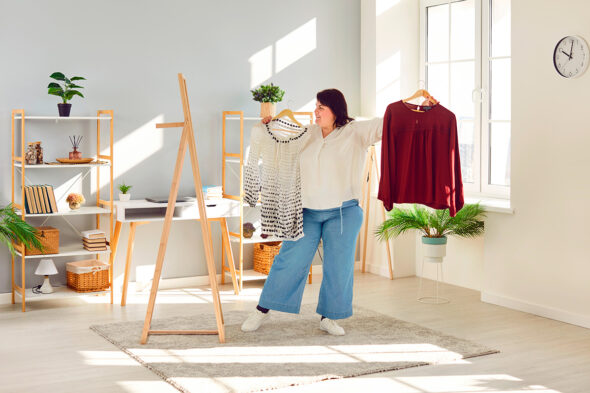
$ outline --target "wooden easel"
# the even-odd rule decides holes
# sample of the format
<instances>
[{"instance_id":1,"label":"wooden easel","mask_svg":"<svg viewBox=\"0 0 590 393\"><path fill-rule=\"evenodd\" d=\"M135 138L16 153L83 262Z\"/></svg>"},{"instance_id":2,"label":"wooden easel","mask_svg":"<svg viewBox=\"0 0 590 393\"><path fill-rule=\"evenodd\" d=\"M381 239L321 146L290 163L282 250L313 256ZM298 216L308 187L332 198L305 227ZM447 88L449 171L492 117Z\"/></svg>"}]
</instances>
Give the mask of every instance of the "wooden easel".
<instances>
[{"instance_id":1,"label":"wooden easel","mask_svg":"<svg viewBox=\"0 0 590 393\"><path fill-rule=\"evenodd\" d=\"M361 259L361 271L365 273L367 243L370 212L370 198L373 176L373 165L375 169L377 183L379 183L380 176L376 156L375 147L372 145L369 150L363 173L363 182L367 182L363 186L363 193L361 202L361 206L365 213L364 222L363 249ZM386 244L387 249L389 273L390 273L390 279L393 280L393 270L390 245L388 240ZM385 219L385 208L381 209L383 221Z\"/></svg>"},{"instance_id":2,"label":"wooden easel","mask_svg":"<svg viewBox=\"0 0 590 393\"><path fill-rule=\"evenodd\" d=\"M163 128L182 127L183 131L180 140L178 153L173 176L161 238L146 316L140 343L145 344L150 334L156 334L211 335L218 334L220 343L225 343L224 324L220 298L217 284L213 250L209 222L207 218L201 179L199 168L191 115L186 86L186 81L183 75L179 72L178 77L184 116L184 122L172 123L158 123L155 128ZM199 219L201 226L207 265L213 300L217 326L217 330L150 330L151 322L163 263L178 192L182 168L187 145L189 149L195 189L199 213Z\"/></svg>"}]
</instances>

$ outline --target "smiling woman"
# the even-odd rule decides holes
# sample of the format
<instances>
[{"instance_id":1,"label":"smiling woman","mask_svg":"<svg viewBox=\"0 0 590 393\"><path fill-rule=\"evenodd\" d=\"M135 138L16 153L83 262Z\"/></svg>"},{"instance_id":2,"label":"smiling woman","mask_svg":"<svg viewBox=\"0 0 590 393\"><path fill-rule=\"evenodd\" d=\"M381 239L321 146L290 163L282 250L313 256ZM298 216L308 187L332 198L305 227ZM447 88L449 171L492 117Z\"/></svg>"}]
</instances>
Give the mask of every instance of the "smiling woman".
<instances>
[{"instance_id":1,"label":"smiling woman","mask_svg":"<svg viewBox=\"0 0 590 393\"><path fill-rule=\"evenodd\" d=\"M324 252L323 265L323 278L316 312L321 315L320 328L332 335L344 335L346 331L334 321L352 316L352 297L355 244L363 218L363 212L358 203L361 193L361 175L368 147L382 139L382 123L380 118L367 121L356 121L348 115L347 104L343 94L338 89L329 89L318 92L315 112L316 122L307 129L307 138L299 154L300 185L303 210L303 237L290 241L284 241L279 254L275 257L256 310L243 323L242 330L248 332L257 330L268 316L269 309L292 313L299 313L306 277L321 238ZM268 123L271 118L265 118L263 122Z\"/></svg>"}]
</instances>

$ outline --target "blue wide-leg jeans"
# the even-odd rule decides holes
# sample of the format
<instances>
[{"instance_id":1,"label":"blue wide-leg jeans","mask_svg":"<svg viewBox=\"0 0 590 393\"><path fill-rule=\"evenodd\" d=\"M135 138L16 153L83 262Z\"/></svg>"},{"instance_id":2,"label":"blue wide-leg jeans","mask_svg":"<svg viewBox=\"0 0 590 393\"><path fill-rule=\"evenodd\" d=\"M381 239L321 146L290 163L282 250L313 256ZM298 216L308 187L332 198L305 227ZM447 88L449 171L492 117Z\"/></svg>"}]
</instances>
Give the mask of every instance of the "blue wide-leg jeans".
<instances>
[{"instance_id":1,"label":"blue wide-leg jeans","mask_svg":"<svg viewBox=\"0 0 590 393\"><path fill-rule=\"evenodd\" d=\"M316 312L330 319L341 319L350 317L352 313L353 282L356 242L363 219L363 212L356 199L344 202L341 207L321 210L303 208L303 237L295 241L284 241L279 253L274 260L259 301L260 307L291 313L299 313L303 293L311 264L320 240L323 242L323 277Z\"/></svg>"}]
</instances>

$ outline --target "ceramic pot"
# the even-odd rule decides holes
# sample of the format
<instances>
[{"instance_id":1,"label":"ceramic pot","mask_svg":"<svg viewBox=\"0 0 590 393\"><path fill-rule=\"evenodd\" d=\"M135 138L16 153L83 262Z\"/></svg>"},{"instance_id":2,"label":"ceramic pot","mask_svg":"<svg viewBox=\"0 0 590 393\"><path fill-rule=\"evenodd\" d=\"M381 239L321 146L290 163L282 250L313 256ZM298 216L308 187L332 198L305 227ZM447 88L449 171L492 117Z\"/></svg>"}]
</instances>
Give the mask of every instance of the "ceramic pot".
<instances>
[{"instance_id":1,"label":"ceramic pot","mask_svg":"<svg viewBox=\"0 0 590 393\"><path fill-rule=\"evenodd\" d=\"M276 105L275 103L263 102L262 104L261 102L260 117L263 118L269 116L275 116L276 112Z\"/></svg>"},{"instance_id":2,"label":"ceramic pot","mask_svg":"<svg viewBox=\"0 0 590 393\"><path fill-rule=\"evenodd\" d=\"M124 193L119 193L119 200L125 202L130 200L131 195L129 193L123 194Z\"/></svg>"},{"instance_id":3,"label":"ceramic pot","mask_svg":"<svg viewBox=\"0 0 590 393\"><path fill-rule=\"evenodd\" d=\"M57 104L58 108L59 116L62 117L69 117L72 104L68 104L60 103L61 104Z\"/></svg>"},{"instance_id":4,"label":"ceramic pot","mask_svg":"<svg viewBox=\"0 0 590 393\"><path fill-rule=\"evenodd\" d=\"M80 208L82 204L73 202L68 204L70 205L69 206L71 210L76 210Z\"/></svg>"},{"instance_id":5,"label":"ceramic pot","mask_svg":"<svg viewBox=\"0 0 590 393\"><path fill-rule=\"evenodd\" d=\"M424 259L426 262L441 263L443 262L443 259L446 255L447 236L437 238L422 236L422 246Z\"/></svg>"}]
</instances>

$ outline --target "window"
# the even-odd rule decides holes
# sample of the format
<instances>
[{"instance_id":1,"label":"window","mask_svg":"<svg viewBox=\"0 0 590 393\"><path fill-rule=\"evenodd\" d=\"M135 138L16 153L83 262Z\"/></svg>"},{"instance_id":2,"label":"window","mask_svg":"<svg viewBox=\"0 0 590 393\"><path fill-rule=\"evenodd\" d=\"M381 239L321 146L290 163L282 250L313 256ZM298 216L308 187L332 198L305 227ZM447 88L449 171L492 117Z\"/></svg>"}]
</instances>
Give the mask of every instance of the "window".
<instances>
[{"instance_id":1,"label":"window","mask_svg":"<svg viewBox=\"0 0 590 393\"><path fill-rule=\"evenodd\" d=\"M510 197L510 135L511 131L510 112L511 61L510 54L510 0L422 0L421 19L421 76L427 90L445 106L456 114L464 188L467 193L501 197Z\"/></svg>"}]
</instances>

